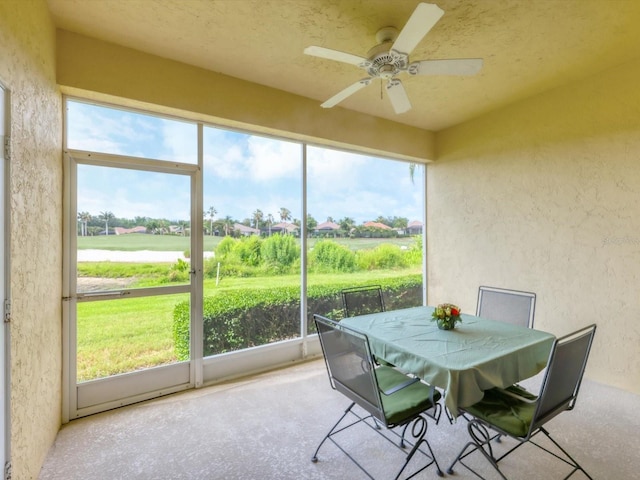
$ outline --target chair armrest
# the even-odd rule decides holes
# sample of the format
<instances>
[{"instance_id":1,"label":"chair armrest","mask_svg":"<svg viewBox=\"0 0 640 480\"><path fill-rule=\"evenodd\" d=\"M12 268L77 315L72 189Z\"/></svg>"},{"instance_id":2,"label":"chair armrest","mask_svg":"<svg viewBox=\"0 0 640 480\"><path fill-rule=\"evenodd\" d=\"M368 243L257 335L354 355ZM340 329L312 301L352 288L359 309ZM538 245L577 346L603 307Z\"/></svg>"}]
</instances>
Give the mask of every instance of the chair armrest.
<instances>
[{"instance_id":1,"label":"chair armrest","mask_svg":"<svg viewBox=\"0 0 640 480\"><path fill-rule=\"evenodd\" d=\"M506 389L502 389L498 388L497 389L500 393L525 403L532 404L538 402L538 397L532 394L524 389L520 387L515 387L513 386ZM526 396L520 394L513 390L518 390L519 392L523 392Z\"/></svg>"},{"instance_id":2,"label":"chair armrest","mask_svg":"<svg viewBox=\"0 0 640 480\"><path fill-rule=\"evenodd\" d=\"M385 391L382 391L383 394L387 396L391 395L411 385L420 381L420 379L416 377L412 378L410 378L405 382L398 384L391 388Z\"/></svg>"}]
</instances>

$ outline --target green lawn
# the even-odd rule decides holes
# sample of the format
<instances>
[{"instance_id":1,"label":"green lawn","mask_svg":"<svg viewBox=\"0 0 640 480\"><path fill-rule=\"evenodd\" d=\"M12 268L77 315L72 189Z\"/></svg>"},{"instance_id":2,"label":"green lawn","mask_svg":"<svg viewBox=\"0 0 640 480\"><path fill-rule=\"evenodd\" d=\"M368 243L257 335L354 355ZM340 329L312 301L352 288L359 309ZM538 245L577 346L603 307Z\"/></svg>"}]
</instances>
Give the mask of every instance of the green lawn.
<instances>
[{"instance_id":1,"label":"green lawn","mask_svg":"<svg viewBox=\"0 0 640 480\"><path fill-rule=\"evenodd\" d=\"M78 340L77 379L83 381L170 363L177 361L173 340L173 309L178 302L188 299L188 294L182 294L79 303L77 324ZM287 286L298 287L300 283L300 275L238 278L234 277L223 278L217 287L213 279L204 281L204 295L209 296L243 288L269 288ZM378 280L419 273L419 268L403 270L384 270L346 274L314 274L308 276L308 285L329 284L349 286L360 283L374 283Z\"/></svg>"},{"instance_id":2,"label":"green lawn","mask_svg":"<svg viewBox=\"0 0 640 480\"><path fill-rule=\"evenodd\" d=\"M91 236L83 237L77 237L77 249L84 249L115 250L128 251L146 250L157 251L185 251L190 250L190 237L171 235L126 234L126 235ZM204 247L205 251L211 251L220 241L222 237L214 237L208 236L204 238Z\"/></svg>"},{"instance_id":3,"label":"green lawn","mask_svg":"<svg viewBox=\"0 0 640 480\"><path fill-rule=\"evenodd\" d=\"M77 354L77 381L83 381L174 362L178 359L174 351L173 330L173 309L177 303L188 298L188 294L182 294L104 301L82 302L78 303L77 328L78 347ZM131 287L165 285L172 265L168 263L80 262L77 267L79 276L90 277L132 279ZM190 238L170 235L129 234L78 238L78 249L123 250L188 251ZM204 279L204 296L216 295L231 290L251 288L300 287L300 274L253 277L222 277L217 286L215 279ZM409 269L364 271L354 273L312 274L308 275L308 285L327 284L350 286L355 284L374 283L380 279L420 273L420 266ZM408 247L414 244L416 238L392 239L333 239L353 250L373 249L384 242ZM212 251L222 237L204 237L204 251ZM309 239L309 248L313 246L318 239Z\"/></svg>"},{"instance_id":4,"label":"green lawn","mask_svg":"<svg viewBox=\"0 0 640 480\"><path fill-rule=\"evenodd\" d=\"M78 382L170 363L176 361L172 335L173 311L175 304L188 298L188 294L183 294L83 303L78 303L77 331L78 335L77 364Z\"/></svg>"}]
</instances>

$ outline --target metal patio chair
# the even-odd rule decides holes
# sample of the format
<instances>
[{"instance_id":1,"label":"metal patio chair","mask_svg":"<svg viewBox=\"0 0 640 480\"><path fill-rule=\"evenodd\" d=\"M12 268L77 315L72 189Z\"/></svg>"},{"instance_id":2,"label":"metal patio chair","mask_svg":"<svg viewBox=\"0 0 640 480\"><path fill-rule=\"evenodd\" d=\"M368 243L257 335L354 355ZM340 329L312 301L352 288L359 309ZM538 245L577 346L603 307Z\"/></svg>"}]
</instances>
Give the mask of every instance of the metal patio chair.
<instances>
[{"instance_id":1,"label":"metal patio chair","mask_svg":"<svg viewBox=\"0 0 640 480\"><path fill-rule=\"evenodd\" d=\"M343 289L341 293L343 304L345 318L355 316L373 313L384 312L385 306L381 286L377 285L366 286Z\"/></svg>"},{"instance_id":2,"label":"metal patio chair","mask_svg":"<svg viewBox=\"0 0 640 480\"><path fill-rule=\"evenodd\" d=\"M561 413L574 408L595 332L597 326L591 325L555 341L551 351L547 368L538 397L519 386L512 386L505 389L496 388L486 391L483 399L470 407L460 409L471 417L467 426L471 441L466 444L446 472L453 473L453 468L458 462L479 477L484 478L464 461L467 457L475 452L479 452L484 456L503 479L507 478L499 467L499 462L524 444L532 444L550 454L570 466L572 470L564 479L570 478L576 471L582 471L586 477L591 478L583 468L550 435L543 425ZM498 456L494 450L494 440L499 442L502 435L517 440L516 445ZM546 436L561 453L554 452L533 440L540 433Z\"/></svg>"},{"instance_id":3,"label":"metal patio chair","mask_svg":"<svg viewBox=\"0 0 640 480\"><path fill-rule=\"evenodd\" d=\"M434 464L440 477L443 473L426 438L427 420L425 416L428 410L442 408L438 402L441 393L417 379L408 376L391 367L375 365L371 354L368 339L365 335L334 321L318 315L313 315L321 343L331 387L350 399L351 403L340 418L321 441L312 457L314 463L318 462L318 453L327 439L333 443L370 478L374 478L347 449L344 442L340 443L340 436L346 430L357 425L366 425L403 453L404 461L395 478L411 472L406 478L410 478Z\"/></svg>"},{"instance_id":4,"label":"metal patio chair","mask_svg":"<svg viewBox=\"0 0 640 480\"><path fill-rule=\"evenodd\" d=\"M523 326L533 329L536 296L535 293L527 292L484 286L479 286L476 316Z\"/></svg>"}]
</instances>

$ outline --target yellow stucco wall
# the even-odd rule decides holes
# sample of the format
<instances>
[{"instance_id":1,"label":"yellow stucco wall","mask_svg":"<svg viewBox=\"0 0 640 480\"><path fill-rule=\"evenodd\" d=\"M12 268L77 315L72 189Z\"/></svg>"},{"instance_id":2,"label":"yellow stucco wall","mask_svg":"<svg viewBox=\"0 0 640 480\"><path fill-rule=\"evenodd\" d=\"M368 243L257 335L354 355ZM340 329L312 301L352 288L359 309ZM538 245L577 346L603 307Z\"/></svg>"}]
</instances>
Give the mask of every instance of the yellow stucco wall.
<instances>
[{"instance_id":1,"label":"yellow stucco wall","mask_svg":"<svg viewBox=\"0 0 640 480\"><path fill-rule=\"evenodd\" d=\"M0 0L0 80L11 92L11 138L10 209L11 235L10 268L12 299L11 346L11 452L14 480L37 479L41 464L58 431L61 421L61 270L62 266L61 227L62 223L61 98L55 79L55 31L44 0L13 1Z\"/></svg>"},{"instance_id":2,"label":"yellow stucco wall","mask_svg":"<svg viewBox=\"0 0 640 480\"><path fill-rule=\"evenodd\" d=\"M640 394L640 294L640 125L640 91L636 85L640 74L640 62L625 65L564 88L557 89L444 132L436 136L437 161L428 167L428 287L430 303L457 302L468 312L474 312L479 284L533 291L537 293L535 326L560 335L594 322L599 325L586 376Z\"/></svg>"},{"instance_id":3,"label":"yellow stucco wall","mask_svg":"<svg viewBox=\"0 0 640 480\"><path fill-rule=\"evenodd\" d=\"M419 162L433 159L433 133L386 120L348 111L341 108L323 109L313 100L151 55L66 31L60 29L58 36L57 80L65 92L86 95L88 91L120 97L120 102L130 99L180 110L183 115L228 126L284 136L344 148L355 148L362 152Z\"/></svg>"},{"instance_id":4,"label":"yellow stucco wall","mask_svg":"<svg viewBox=\"0 0 640 480\"><path fill-rule=\"evenodd\" d=\"M640 394L640 323L634 318L640 309L640 298L634 291L640 275L640 218L635 214L640 206L640 94L635 84L640 76L640 63L633 63L529 100L436 135L438 161L428 167L429 302L455 301L467 312L475 311L477 286L483 284L530 290L538 294L536 326L561 335L592 321L600 325L588 371L590 377ZM235 126L259 125L267 133L289 131L292 138L317 139L339 146L350 144L367 151L416 160L433 159L434 134L336 109L325 111L312 101L64 32L54 32L44 0L0 0L0 80L12 91L12 170L10 178L12 323L11 328L11 411L13 479L34 479L61 423L61 226L62 222L61 103L56 81L56 47L60 82L70 91L91 90L116 97L192 112L192 116Z\"/></svg>"}]
</instances>

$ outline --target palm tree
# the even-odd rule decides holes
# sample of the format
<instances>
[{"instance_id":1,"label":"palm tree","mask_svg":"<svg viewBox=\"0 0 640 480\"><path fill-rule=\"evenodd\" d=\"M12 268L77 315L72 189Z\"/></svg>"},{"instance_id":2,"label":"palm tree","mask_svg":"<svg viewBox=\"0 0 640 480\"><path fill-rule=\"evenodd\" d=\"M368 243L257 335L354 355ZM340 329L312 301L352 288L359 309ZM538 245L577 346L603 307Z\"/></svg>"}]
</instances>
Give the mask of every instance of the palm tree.
<instances>
[{"instance_id":1,"label":"palm tree","mask_svg":"<svg viewBox=\"0 0 640 480\"><path fill-rule=\"evenodd\" d=\"M271 236L271 226L273 222L274 218L272 214L270 212L267 216L268 230L269 236Z\"/></svg>"},{"instance_id":2,"label":"palm tree","mask_svg":"<svg viewBox=\"0 0 640 480\"><path fill-rule=\"evenodd\" d=\"M81 223L81 236L87 236L88 234L88 223L91 219L92 217L89 212L82 212L78 213L78 219L79 219Z\"/></svg>"},{"instance_id":3,"label":"palm tree","mask_svg":"<svg viewBox=\"0 0 640 480\"><path fill-rule=\"evenodd\" d=\"M168 232L169 228L169 223L168 221L164 219L160 219L159 221L158 219L158 229L160 234L163 235Z\"/></svg>"},{"instance_id":4,"label":"palm tree","mask_svg":"<svg viewBox=\"0 0 640 480\"><path fill-rule=\"evenodd\" d=\"M420 164L414 163L410 163L409 166L409 172L412 183L414 183L415 172L418 167L423 166Z\"/></svg>"},{"instance_id":5,"label":"palm tree","mask_svg":"<svg viewBox=\"0 0 640 480\"><path fill-rule=\"evenodd\" d=\"M226 216L223 221L223 229L224 227L225 236L229 236L230 235L231 227L232 227L234 222L231 216Z\"/></svg>"},{"instance_id":6,"label":"palm tree","mask_svg":"<svg viewBox=\"0 0 640 480\"><path fill-rule=\"evenodd\" d=\"M280 210L279 215L282 222L286 222L292 218L291 215L291 213L289 209L282 207Z\"/></svg>"},{"instance_id":7,"label":"palm tree","mask_svg":"<svg viewBox=\"0 0 640 480\"><path fill-rule=\"evenodd\" d=\"M214 232L213 225L213 220L216 214L217 214L217 210L212 206L210 206L206 213L208 215L210 223L210 234L212 237Z\"/></svg>"},{"instance_id":8,"label":"palm tree","mask_svg":"<svg viewBox=\"0 0 640 480\"><path fill-rule=\"evenodd\" d=\"M189 222L184 220L180 220L179 223L179 224L181 231L182 236L187 236L187 232L189 228Z\"/></svg>"},{"instance_id":9,"label":"palm tree","mask_svg":"<svg viewBox=\"0 0 640 480\"><path fill-rule=\"evenodd\" d=\"M262 211L258 209L253 213L254 227L254 228L259 229L260 227L260 223L263 219L264 215Z\"/></svg>"},{"instance_id":10,"label":"palm tree","mask_svg":"<svg viewBox=\"0 0 640 480\"><path fill-rule=\"evenodd\" d=\"M338 222L345 235L350 235L352 230L355 226L355 220L349 217L345 217Z\"/></svg>"},{"instance_id":11,"label":"palm tree","mask_svg":"<svg viewBox=\"0 0 640 480\"><path fill-rule=\"evenodd\" d=\"M158 226L158 221L155 219L149 219L146 223L146 229L147 233L154 234L157 232Z\"/></svg>"},{"instance_id":12,"label":"palm tree","mask_svg":"<svg viewBox=\"0 0 640 480\"><path fill-rule=\"evenodd\" d=\"M105 222L105 235L109 235L109 221L114 219L115 217L113 213L108 211L104 211L106 212L100 212L99 219Z\"/></svg>"},{"instance_id":13,"label":"palm tree","mask_svg":"<svg viewBox=\"0 0 640 480\"><path fill-rule=\"evenodd\" d=\"M310 235L313 230L317 227L318 223L316 219L310 214L307 214L307 235Z\"/></svg>"}]
</instances>

